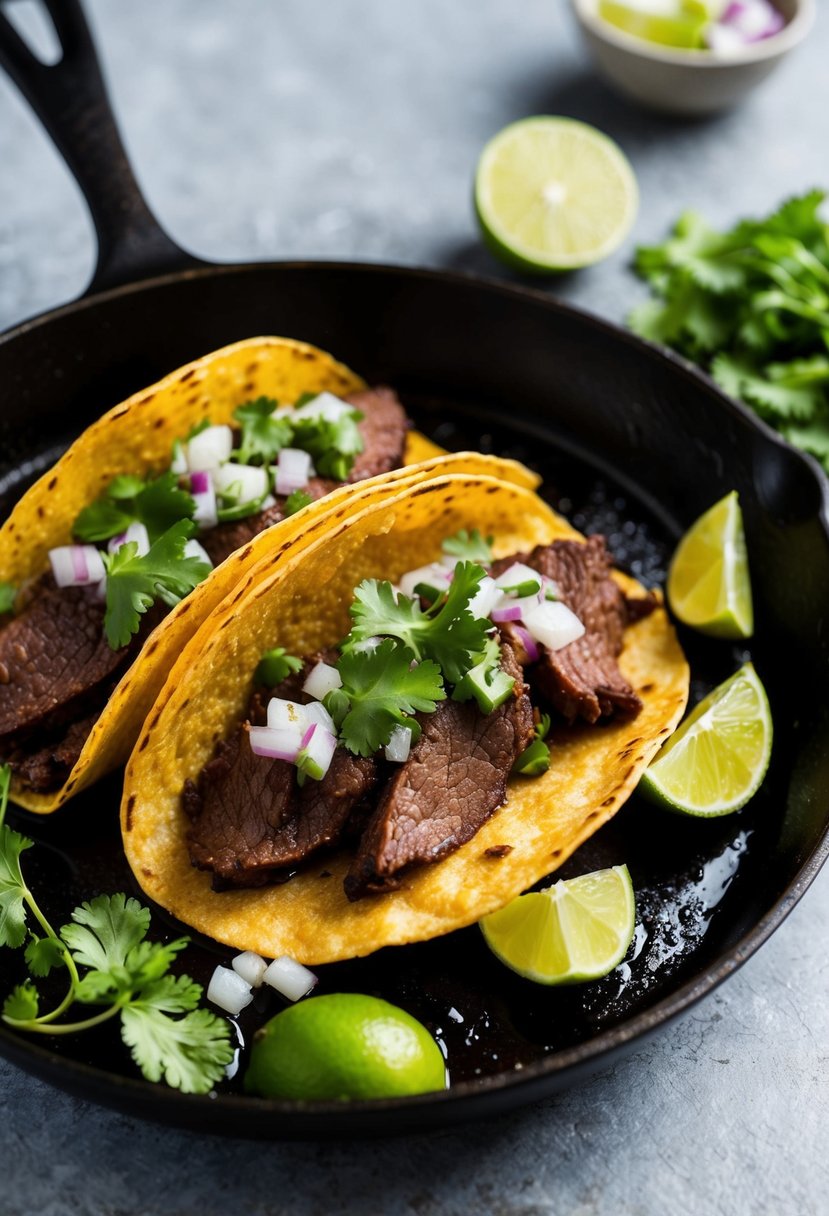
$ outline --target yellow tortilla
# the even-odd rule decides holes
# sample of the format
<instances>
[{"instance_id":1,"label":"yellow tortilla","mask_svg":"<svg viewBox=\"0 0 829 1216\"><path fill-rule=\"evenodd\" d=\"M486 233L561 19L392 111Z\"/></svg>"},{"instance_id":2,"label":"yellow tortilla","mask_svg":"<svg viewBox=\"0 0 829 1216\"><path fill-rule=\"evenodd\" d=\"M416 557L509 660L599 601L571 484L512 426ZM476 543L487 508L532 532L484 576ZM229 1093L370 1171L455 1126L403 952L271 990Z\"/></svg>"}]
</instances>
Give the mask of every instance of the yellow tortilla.
<instances>
[{"instance_id":1,"label":"yellow tortilla","mask_svg":"<svg viewBox=\"0 0 829 1216\"><path fill-rule=\"evenodd\" d=\"M268 337L245 340L202 357L109 411L80 436L53 468L25 493L0 531L0 580L20 585L41 575L48 566L48 550L71 542L71 527L80 510L99 496L114 477L121 473L145 474L169 467L172 444L206 416L214 424L229 423L238 404L264 394L291 403L303 393L328 391L342 396L366 387L362 379L323 351L290 339ZM330 512L352 513L367 486L404 481L413 474L413 462L429 461L416 476L425 476L445 461L456 467L487 471L532 487L539 478L516 462L469 454L450 457L423 435L410 433L405 452L406 467L351 487L344 487L263 533L221 565L165 618L146 641L135 662L120 681L86 741L78 761L61 789L43 795L12 784L14 802L35 813L50 813L127 759L142 723L159 694L179 654L204 620L262 558L280 544L317 536Z\"/></svg>"},{"instance_id":2,"label":"yellow tortilla","mask_svg":"<svg viewBox=\"0 0 829 1216\"><path fill-rule=\"evenodd\" d=\"M512 778L507 802L470 842L442 862L412 871L399 891L348 903L341 884L351 857L345 853L326 856L286 883L253 890L212 891L210 874L192 868L186 845L187 822L179 801L185 778L196 778L218 739L229 735L245 711L260 653L277 644L298 655L336 643L347 631L353 589L363 577L395 578L437 557L443 537L468 527L495 534L497 557L577 533L527 488L478 474L461 473L435 476L394 495L365 493L359 512L330 526L312 543L283 546L259 566L247 591L226 601L204 625L194 643L184 651L144 728L126 770L121 827L127 859L145 893L190 927L239 950L252 949L269 958L287 954L311 965L365 955L382 947L431 938L464 926L497 909L553 870L620 808L658 747L678 723L687 701L689 671L663 607L627 630L620 666L644 702L637 719L572 730L555 743L550 771L538 779ZM485 854L488 848L506 843L512 850L499 860Z\"/></svg>"}]
</instances>

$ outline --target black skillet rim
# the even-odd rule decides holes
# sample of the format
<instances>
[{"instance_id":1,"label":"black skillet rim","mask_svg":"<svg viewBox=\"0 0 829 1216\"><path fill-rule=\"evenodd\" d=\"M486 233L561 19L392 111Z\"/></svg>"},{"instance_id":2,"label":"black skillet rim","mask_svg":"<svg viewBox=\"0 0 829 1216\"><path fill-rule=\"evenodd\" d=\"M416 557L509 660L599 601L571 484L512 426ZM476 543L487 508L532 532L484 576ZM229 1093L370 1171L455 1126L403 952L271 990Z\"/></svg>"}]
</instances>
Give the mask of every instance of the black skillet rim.
<instances>
[{"instance_id":1,"label":"black skillet rim","mask_svg":"<svg viewBox=\"0 0 829 1216\"><path fill-rule=\"evenodd\" d=\"M419 1128L431 1117L433 1128L500 1111L547 1096L568 1084L568 1074L602 1067L603 1058L628 1047L687 1011L731 975L763 945L801 899L829 857L829 813L824 833L775 904L732 948L709 965L704 972L635 1017L580 1044L555 1053L525 1069L460 1083L445 1091L404 1098L376 1100L348 1104L285 1102L234 1095L189 1095L64 1058L17 1037L0 1026L0 1052L18 1066L77 1095L151 1119L223 1134L288 1139L328 1136L352 1137L370 1131L387 1135ZM105 304L124 295L171 285L182 279L210 278L230 274L309 270L388 275L472 288L512 299L530 300L550 313L572 316L588 328L634 347L643 357L669 364L674 373L696 383L770 442L795 453L820 492L819 522L829 541L829 483L815 460L791 446L745 406L724 394L709 376L674 352L645 341L617 325L538 290L466 273L374 263L291 260L201 267L120 286L34 316L0 335L0 346L65 315Z\"/></svg>"}]
</instances>

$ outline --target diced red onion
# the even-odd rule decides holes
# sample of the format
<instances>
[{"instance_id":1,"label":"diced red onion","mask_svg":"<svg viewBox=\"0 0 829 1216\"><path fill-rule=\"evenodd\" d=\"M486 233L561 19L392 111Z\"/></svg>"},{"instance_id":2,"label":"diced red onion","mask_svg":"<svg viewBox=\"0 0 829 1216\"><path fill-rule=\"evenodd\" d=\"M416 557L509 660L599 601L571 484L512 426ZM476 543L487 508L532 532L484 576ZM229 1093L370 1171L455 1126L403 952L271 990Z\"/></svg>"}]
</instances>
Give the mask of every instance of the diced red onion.
<instances>
[{"instance_id":1,"label":"diced red onion","mask_svg":"<svg viewBox=\"0 0 829 1216\"><path fill-rule=\"evenodd\" d=\"M402 763L409 759L412 739L412 732L410 728L400 725L396 725L391 733L389 741L385 748L385 758L392 762Z\"/></svg>"},{"instance_id":2,"label":"diced red onion","mask_svg":"<svg viewBox=\"0 0 829 1216\"><path fill-rule=\"evenodd\" d=\"M483 619L489 617L492 611L502 598L501 592L492 578L487 576L482 579L476 592L469 603L469 610L476 619Z\"/></svg>"},{"instance_id":3,"label":"diced red onion","mask_svg":"<svg viewBox=\"0 0 829 1216\"><path fill-rule=\"evenodd\" d=\"M137 555L142 556L149 552L150 546L149 536L146 527L139 522L134 522L128 526L126 531L110 539L107 546L110 553L117 551L123 544L133 542L137 545Z\"/></svg>"},{"instance_id":4,"label":"diced red onion","mask_svg":"<svg viewBox=\"0 0 829 1216\"><path fill-rule=\"evenodd\" d=\"M313 468L310 455L301 449L285 448L280 451L275 469L275 484L276 492L281 495L288 495L306 486L313 472Z\"/></svg>"},{"instance_id":5,"label":"diced red onion","mask_svg":"<svg viewBox=\"0 0 829 1216\"><path fill-rule=\"evenodd\" d=\"M243 503L263 498L268 489L268 475L265 468L228 462L210 472L216 493L225 494L233 487L238 487L238 502Z\"/></svg>"},{"instance_id":6,"label":"diced red onion","mask_svg":"<svg viewBox=\"0 0 829 1216\"><path fill-rule=\"evenodd\" d=\"M260 955L252 951L246 951L233 958L231 964L234 971L246 982L252 987L259 987L263 981L264 975L268 964Z\"/></svg>"},{"instance_id":7,"label":"diced red onion","mask_svg":"<svg viewBox=\"0 0 829 1216\"><path fill-rule=\"evenodd\" d=\"M527 655L529 663L533 663L538 660L540 653L537 645L534 639L526 628L519 624L515 624L514 629Z\"/></svg>"},{"instance_id":8,"label":"diced red onion","mask_svg":"<svg viewBox=\"0 0 829 1216\"><path fill-rule=\"evenodd\" d=\"M523 618L523 623L533 638L553 652L561 649L582 636L585 631L584 626L577 616L561 601L540 603L530 611L526 612Z\"/></svg>"},{"instance_id":9,"label":"diced red onion","mask_svg":"<svg viewBox=\"0 0 829 1216\"><path fill-rule=\"evenodd\" d=\"M57 587L93 585L105 578L105 570L100 552L94 545L69 545L50 549L48 556Z\"/></svg>"},{"instance_id":10,"label":"diced red onion","mask_svg":"<svg viewBox=\"0 0 829 1216\"><path fill-rule=\"evenodd\" d=\"M315 723L325 730L333 735L336 735L336 727L333 719L322 703L319 701L314 701L303 707L306 722L311 723Z\"/></svg>"},{"instance_id":11,"label":"diced red onion","mask_svg":"<svg viewBox=\"0 0 829 1216\"><path fill-rule=\"evenodd\" d=\"M505 604L492 610L491 614L491 619L497 623L501 623L519 621L522 616L522 610L519 602L514 602Z\"/></svg>"},{"instance_id":12,"label":"diced red onion","mask_svg":"<svg viewBox=\"0 0 829 1216\"><path fill-rule=\"evenodd\" d=\"M251 726L249 730L250 744L252 752L258 756L275 760L282 760L295 765L299 753L302 739L302 731L295 729L278 729L267 726L263 727Z\"/></svg>"},{"instance_id":13,"label":"diced red onion","mask_svg":"<svg viewBox=\"0 0 829 1216\"><path fill-rule=\"evenodd\" d=\"M337 745L337 741L335 735L313 722L306 732L301 749L309 761L319 767L320 775L317 779L321 780L328 771Z\"/></svg>"},{"instance_id":14,"label":"diced red onion","mask_svg":"<svg viewBox=\"0 0 829 1216\"><path fill-rule=\"evenodd\" d=\"M422 583L442 589L447 588L452 579L453 571L436 562L410 571L402 575L398 581L400 591L405 595L410 597L414 594L414 590L417 585Z\"/></svg>"},{"instance_id":15,"label":"diced red onion","mask_svg":"<svg viewBox=\"0 0 829 1216\"><path fill-rule=\"evenodd\" d=\"M525 564L516 562L493 580L500 589L516 586L529 581L533 581L540 586L542 581L542 575Z\"/></svg>"},{"instance_id":16,"label":"diced red onion","mask_svg":"<svg viewBox=\"0 0 829 1216\"><path fill-rule=\"evenodd\" d=\"M194 494L205 494L211 487L211 479L208 471L197 471L192 474L190 479L191 491Z\"/></svg>"},{"instance_id":17,"label":"diced red onion","mask_svg":"<svg viewBox=\"0 0 829 1216\"><path fill-rule=\"evenodd\" d=\"M215 469L230 458L233 444L233 432L229 425L218 425L208 427L191 438L187 444L187 463L191 472Z\"/></svg>"},{"instance_id":18,"label":"diced red onion","mask_svg":"<svg viewBox=\"0 0 829 1216\"><path fill-rule=\"evenodd\" d=\"M183 553L185 558L196 558L207 563L212 569L213 563L209 555L199 541L194 538L187 541L184 547Z\"/></svg>"},{"instance_id":19,"label":"diced red onion","mask_svg":"<svg viewBox=\"0 0 829 1216\"><path fill-rule=\"evenodd\" d=\"M305 750L313 738L318 729L318 723L312 722L306 725L301 742L301 750Z\"/></svg>"},{"instance_id":20,"label":"diced red onion","mask_svg":"<svg viewBox=\"0 0 829 1216\"><path fill-rule=\"evenodd\" d=\"M192 518L203 530L216 526L218 521L216 495L212 482L207 472L198 472L191 475L191 493L195 503L195 510ZM206 484L204 489L199 488L202 484Z\"/></svg>"},{"instance_id":21,"label":"diced red onion","mask_svg":"<svg viewBox=\"0 0 829 1216\"><path fill-rule=\"evenodd\" d=\"M268 702L267 711L267 724L269 728L297 731L300 739L306 727L307 723L305 708L301 703L285 698L274 697Z\"/></svg>"},{"instance_id":22,"label":"diced red onion","mask_svg":"<svg viewBox=\"0 0 829 1216\"><path fill-rule=\"evenodd\" d=\"M322 701L328 693L335 689L342 687L342 679L337 668L321 661L313 667L303 685L303 691L318 701Z\"/></svg>"},{"instance_id":23,"label":"diced red onion","mask_svg":"<svg viewBox=\"0 0 829 1216\"><path fill-rule=\"evenodd\" d=\"M783 15L767 0L732 0L717 22L713 23L707 33L707 38L710 48L724 52L733 51L751 43L763 40L780 32L786 23Z\"/></svg>"},{"instance_id":24,"label":"diced red onion","mask_svg":"<svg viewBox=\"0 0 829 1216\"><path fill-rule=\"evenodd\" d=\"M297 1001L311 991L318 982L318 977L310 970L286 954L274 960L267 968L264 975L264 982L290 1001Z\"/></svg>"},{"instance_id":25,"label":"diced red onion","mask_svg":"<svg viewBox=\"0 0 829 1216\"><path fill-rule=\"evenodd\" d=\"M298 418L320 418L329 422L337 422L347 413L354 408L330 393L323 392L296 409L290 411L288 416L292 415Z\"/></svg>"},{"instance_id":26,"label":"diced red onion","mask_svg":"<svg viewBox=\"0 0 829 1216\"><path fill-rule=\"evenodd\" d=\"M253 997L250 984L232 969L218 965L214 971L207 989L207 999L231 1015L236 1016L252 1001Z\"/></svg>"}]
</instances>

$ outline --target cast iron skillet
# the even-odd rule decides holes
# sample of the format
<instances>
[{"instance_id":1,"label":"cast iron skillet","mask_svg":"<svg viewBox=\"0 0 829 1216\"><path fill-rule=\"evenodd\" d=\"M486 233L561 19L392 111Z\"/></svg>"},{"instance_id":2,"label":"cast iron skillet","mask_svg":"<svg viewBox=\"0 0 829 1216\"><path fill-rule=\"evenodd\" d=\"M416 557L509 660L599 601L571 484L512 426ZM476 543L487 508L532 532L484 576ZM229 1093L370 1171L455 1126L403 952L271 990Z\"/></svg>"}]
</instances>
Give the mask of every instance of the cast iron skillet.
<instances>
[{"instance_id":1,"label":"cast iron skillet","mask_svg":"<svg viewBox=\"0 0 829 1216\"><path fill-rule=\"evenodd\" d=\"M572 860L566 874L626 860L634 876L640 925L630 959L604 981L569 991L543 990L514 977L489 956L474 928L431 942L323 969L323 988L377 992L421 1016L445 1047L454 1086L442 1095L348 1106L285 1104L246 1099L235 1081L214 1098L189 1097L139 1081L115 1032L73 1037L54 1047L0 1031L0 1051L26 1069L85 1097L161 1121L233 1134L273 1137L374 1134L435 1127L502 1110L571 1085L689 1007L737 968L773 932L810 884L829 851L829 732L824 693L829 677L829 543L825 486L817 468L682 361L543 295L457 275L366 265L303 263L209 266L181 252L161 230L138 193L113 122L89 35L76 0L46 0L64 50L59 65L40 65L0 15L0 59L41 116L88 198L98 235L100 257L90 290L77 302L20 325L0 339L0 383L2 389L0 492L5 507L98 412L213 347L259 333L293 334L330 350L369 378L395 384L422 427L450 447L481 447L523 457L544 472L548 496L582 527L606 532L619 562L648 580L659 580L675 537L697 514L733 487L740 493L746 520L757 610L757 634L750 651L770 692L777 730L772 768L759 796L743 814L720 821L690 824L632 802ZM76 902L99 891L132 890L115 829L120 782L116 776L47 821L19 814L15 822L40 842L26 857L31 882L59 925ZM695 674L695 696L731 672L748 651L683 636ZM201 941L187 951L186 969L203 982L225 950ZM6 951L0 962L2 992L17 980L17 957ZM267 1012L253 1008L241 1031L250 1034ZM158 932L172 928L158 913Z\"/></svg>"}]
</instances>

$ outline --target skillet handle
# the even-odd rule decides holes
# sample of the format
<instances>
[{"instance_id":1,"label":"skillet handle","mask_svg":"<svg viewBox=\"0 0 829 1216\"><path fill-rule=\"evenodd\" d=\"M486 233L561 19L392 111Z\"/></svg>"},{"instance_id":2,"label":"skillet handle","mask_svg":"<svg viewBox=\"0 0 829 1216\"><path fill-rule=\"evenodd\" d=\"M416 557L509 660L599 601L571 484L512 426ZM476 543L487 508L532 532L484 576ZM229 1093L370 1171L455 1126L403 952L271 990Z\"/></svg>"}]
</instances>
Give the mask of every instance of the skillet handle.
<instances>
[{"instance_id":1,"label":"skillet handle","mask_svg":"<svg viewBox=\"0 0 829 1216\"><path fill-rule=\"evenodd\" d=\"M61 60L49 66L35 56L7 18L0 11L0 62L38 115L80 187L89 205L98 240L97 265L85 295L161 273L206 265L179 248L163 230L145 202L128 161L112 111L92 38L79 0L44 0L61 45Z\"/></svg>"}]
</instances>

